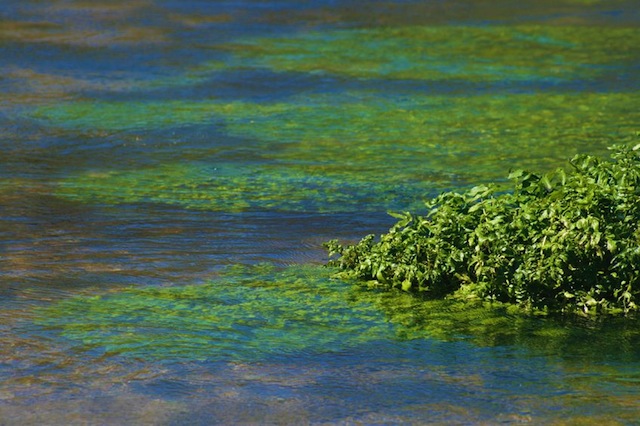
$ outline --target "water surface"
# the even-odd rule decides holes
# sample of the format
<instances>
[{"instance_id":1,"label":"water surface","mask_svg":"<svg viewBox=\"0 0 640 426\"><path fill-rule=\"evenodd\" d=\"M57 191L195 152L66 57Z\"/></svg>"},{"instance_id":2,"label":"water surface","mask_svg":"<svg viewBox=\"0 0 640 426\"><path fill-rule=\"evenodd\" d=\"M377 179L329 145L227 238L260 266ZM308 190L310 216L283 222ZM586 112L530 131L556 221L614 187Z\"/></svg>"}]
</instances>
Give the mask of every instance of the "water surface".
<instances>
[{"instance_id":1,"label":"water surface","mask_svg":"<svg viewBox=\"0 0 640 426\"><path fill-rule=\"evenodd\" d=\"M445 190L465 188L485 182L505 182L509 169L552 170L577 153L605 154L612 143L637 143L640 126L640 16L634 1L562 0L546 1L210 1L7 1L0 8L0 424L319 424L458 423L633 424L639 416L640 351L637 320L585 321L573 318L530 318L500 307L460 307L394 293L377 293L329 278L322 242L334 238L349 241L385 232L394 221L386 211L420 211L424 199Z\"/></svg>"}]
</instances>

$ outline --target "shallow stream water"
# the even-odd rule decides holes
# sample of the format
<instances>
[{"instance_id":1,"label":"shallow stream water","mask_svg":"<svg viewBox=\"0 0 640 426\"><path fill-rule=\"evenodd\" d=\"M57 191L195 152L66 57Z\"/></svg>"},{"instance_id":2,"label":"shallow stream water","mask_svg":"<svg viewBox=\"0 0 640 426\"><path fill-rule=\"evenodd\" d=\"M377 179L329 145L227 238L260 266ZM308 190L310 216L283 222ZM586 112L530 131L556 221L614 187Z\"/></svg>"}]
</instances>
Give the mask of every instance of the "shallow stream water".
<instances>
[{"instance_id":1,"label":"shallow stream water","mask_svg":"<svg viewBox=\"0 0 640 426\"><path fill-rule=\"evenodd\" d=\"M509 169L550 170L568 165L567 159L578 153L605 155L613 143L637 143L640 127L640 10L634 0L220 1L184 0L4 0L0 6L0 425L55 424L636 424L640 414L640 324L634 319L527 318L495 307L462 311L444 302L423 302L404 294L377 293L329 278L323 242L336 238L347 242L386 231L394 221L387 211L421 211L424 198L488 182L505 183Z\"/></svg>"}]
</instances>

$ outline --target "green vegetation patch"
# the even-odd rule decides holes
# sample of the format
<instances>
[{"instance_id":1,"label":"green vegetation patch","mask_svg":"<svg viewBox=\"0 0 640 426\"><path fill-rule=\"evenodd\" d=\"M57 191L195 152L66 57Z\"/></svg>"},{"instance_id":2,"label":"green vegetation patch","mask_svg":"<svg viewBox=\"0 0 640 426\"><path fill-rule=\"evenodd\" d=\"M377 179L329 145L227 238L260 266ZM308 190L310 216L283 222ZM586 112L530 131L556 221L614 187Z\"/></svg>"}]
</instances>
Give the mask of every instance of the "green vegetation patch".
<instances>
[{"instance_id":1,"label":"green vegetation patch","mask_svg":"<svg viewBox=\"0 0 640 426\"><path fill-rule=\"evenodd\" d=\"M209 102L189 102L185 101L139 102L111 101L101 102L78 101L76 102L69 102L36 108L30 113L31 117L41 121L45 124L71 129L84 130L106 130L111 131L160 129L193 124L208 123L216 114L216 105Z\"/></svg>"},{"instance_id":2,"label":"green vegetation patch","mask_svg":"<svg viewBox=\"0 0 640 426\"><path fill-rule=\"evenodd\" d=\"M225 270L215 279L205 284L167 287L131 287L94 296L82 295L56 302L35 312L35 322L50 332L59 333L79 350L99 355L133 357L146 360L195 360L260 361L286 354L315 354L337 352L367 344L389 345L396 351L398 341L434 338L445 341L465 340L480 346L516 345L547 354L567 356L593 354L595 347L615 347L617 352L635 356L633 342L637 339L640 329L631 323L617 324L609 322L582 324L560 318L542 318L526 313L512 305L474 301L427 300L399 290L385 291L330 277L336 270L323 267L301 265L280 269L267 264L252 266L236 265Z\"/></svg>"},{"instance_id":3,"label":"green vegetation patch","mask_svg":"<svg viewBox=\"0 0 640 426\"><path fill-rule=\"evenodd\" d=\"M638 351L637 342L640 337L640 319L636 317L602 316L551 315L540 311L528 311L517 305L495 301L470 300L464 298L430 299L421 294L403 291L397 288L387 289L377 284L368 283L361 286L369 291L352 292L353 296L364 299L376 306L395 327L396 339L411 340L430 338L445 341L465 341L481 347L516 346L530 350L536 355L558 356L579 368L586 368L588 374L593 374L593 362L587 362L585 366L579 366L585 359L592 360L599 357L621 357L636 361Z\"/></svg>"},{"instance_id":4,"label":"green vegetation patch","mask_svg":"<svg viewBox=\"0 0 640 426\"><path fill-rule=\"evenodd\" d=\"M592 77L610 71L610 67L638 57L640 42L640 31L636 28L620 28L573 26L418 26L336 30L296 34L273 38L257 38L230 44L225 47L234 53L235 67L265 67L276 71L333 74L366 79L374 78L428 80L460 79L474 81L517 81L540 80L558 81Z\"/></svg>"},{"instance_id":5,"label":"green vegetation patch","mask_svg":"<svg viewBox=\"0 0 640 426\"><path fill-rule=\"evenodd\" d=\"M454 181L456 186L464 186L474 182L490 182L503 178L505 167L528 168L550 165L552 169L561 165L567 156L582 152L604 152L609 141L634 137L640 115L636 106L640 100L639 93L583 94L544 94L456 96L388 96L372 93L355 92L339 96L321 95L305 96L293 99L289 102L257 107L240 102L227 105L224 112L227 132L237 136L261 140L269 143L263 154L268 158L288 161L296 167L324 173L339 173L351 180L364 179L391 182L399 186L428 185L440 189Z\"/></svg>"},{"instance_id":6,"label":"green vegetation patch","mask_svg":"<svg viewBox=\"0 0 640 426\"><path fill-rule=\"evenodd\" d=\"M331 263L340 267L345 277L368 280L380 285L428 295L435 298L444 297L504 302L544 311L595 313L603 312L626 313L637 310L637 301L640 294L640 192L640 144L632 148L621 146L613 147L612 161L606 161L594 156L578 155L571 160L572 172L568 173L562 169L543 175L515 170L510 176L516 184L512 193L499 193L494 186L481 185L464 192L446 192L426 203L428 215L396 214L400 221L376 242L371 234L355 245L343 246L336 241L327 243L330 253L341 255Z\"/></svg>"},{"instance_id":7,"label":"green vegetation patch","mask_svg":"<svg viewBox=\"0 0 640 426\"><path fill-rule=\"evenodd\" d=\"M415 208L427 196L447 189L503 180L505 167L533 169L542 165L550 170L562 164L567 156L579 152L601 153L612 139L624 141L634 137L640 113L636 107L640 101L637 93L587 94L543 94L463 97L389 96L373 93L354 92L341 95L310 95L293 98L287 102L264 103L204 101L200 102L134 103L72 103L37 109L33 114L50 125L82 129L125 130L187 125L216 126L218 131L244 139L243 154L235 164L235 145L227 155L223 146L217 150L227 159L216 164L194 163L187 161L139 170L91 171L72 176L60 182L58 195L84 201L121 202L149 201L205 209L237 211L249 208L320 211L338 211L398 209ZM241 165L252 154L255 162Z\"/></svg>"},{"instance_id":8,"label":"green vegetation patch","mask_svg":"<svg viewBox=\"0 0 640 426\"><path fill-rule=\"evenodd\" d=\"M367 301L346 297L349 287L343 282L329 279L326 268L301 266L280 271L268 264L252 267L233 267L216 280L200 285L165 287L140 287L94 297L79 296L55 304L42 310L40 323L50 329L59 331L68 339L81 342L83 347L113 355L131 356L146 359L217 360L254 360L285 353L297 352L318 353L337 351L362 343L393 337L393 328L385 319L383 314Z\"/></svg>"},{"instance_id":9,"label":"green vegetation patch","mask_svg":"<svg viewBox=\"0 0 640 426\"><path fill-rule=\"evenodd\" d=\"M286 165L249 165L239 166L232 163L223 163L215 167L207 164L188 162L181 162L134 170L97 172L78 175L59 182L55 192L56 196L81 202L115 204L138 203L154 203L174 205L189 209L234 212L253 210L326 212L335 211L379 211L389 205L402 205L416 196L408 188L395 188L387 182L361 181L351 182L336 174L323 175L316 173L308 173Z\"/></svg>"}]
</instances>

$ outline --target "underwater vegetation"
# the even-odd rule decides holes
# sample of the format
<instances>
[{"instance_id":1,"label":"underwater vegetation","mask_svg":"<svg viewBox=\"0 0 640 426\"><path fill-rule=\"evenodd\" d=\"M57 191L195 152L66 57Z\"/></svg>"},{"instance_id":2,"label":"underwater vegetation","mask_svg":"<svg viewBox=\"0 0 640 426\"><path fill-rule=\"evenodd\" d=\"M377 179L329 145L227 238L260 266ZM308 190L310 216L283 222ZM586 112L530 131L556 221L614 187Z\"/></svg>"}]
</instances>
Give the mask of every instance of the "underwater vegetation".
<instances>
[{"instance_id":1,"label":"underwater vegetation","mask_svg":"<svg viewBox=\"0 0 640 426\"><path fill-rule=\"evenodd\" d=\"M395 189L384 183L360 181L350 182L337 175L324 175L304 172L284 166L264 164L249 167L227 162L213 166L208 164L182 162L146 168L134 171L115 171L89 174L59 182L55 196L82 202L114 204L135 203L149 203L175 205L189 209L234 212L253 210L325 212L332 211L378 211L389 205L398 205L411 199L416 195L402 189Z\"/></svg>"},{"instance_id":2,"label":"underwater vegetation","mask_svg":"<svg viewBox=\"0 0 640 426\"><path fill-rule=\"evenodd\" d=\"M210 102L178 101L146 102L136 102L114 101L101 102L78 101L37 108L32 112L31 117L51 125L80 130L106 130L110 131L162 129L209 122L215 117L216 105Z\"/></svg>"},{"instance_id":3,"label":"underwater vegetation","mask_svg":"<svg viewBox=\"0 0 640 426\"><path fill-rule=\"evenodd\" d=\"M301 266L279 271L271 265L259 265L252 267L234 266L217 279L205 284L169 287L134 287L126 290L93 297L76 297L63 301L43 310L41 323L49 329L58 330L68 339L81 342L83 347L111 355L125 355L147 359L254 360L289 352L332 352L361 343L393 336L393 330L382 314L366 301L343 297L347 287L344 282L329 279L327 270L321 267Z\"/></svg>"},{"instance_id":4,"label":"underwater vegetation","mask_svg":"<svg viewBox=\"0 0 640 426\"><path fill-rule=\"evenodd\" d=\"M232 63L237 67L265 67L276 71L331 74L366 79L376 78L416 80L441 80L454 79L474 81L558 81L589 78L604 74L638 56L640 43L640 31L636 28L620 28L577 26L448 26L421 26L360 29L344 29L268 38L248 39L222 46L233 53Z\"/></svg>"},{"instance_id":5,"label":"underwater vegetation","mask_svg":"<svg viewBox=\"0 0 640 426\"><path fill-rule=\"evenodd\" d=\"M250 266L233 265L205 284L165 287L131 287L93 296L80 295L56 302L35 312L35 321L48 332L60 333L76 350L99 356L119 356L158 360L258 361L277 357L281 354L313 354L337 352L362 345L432 338L445 341L468 340L479 346L520 345L549 354L564 353L568 355L592 351L592 343L617 345L626 353L633 349L627 347L640 331L635 327L607 329L606 325L594 323L587 326L561 319L535 317L507 304L444 300L425 300L403 291L385 291L330 277L337 270L320 266L299 265L281 269L268 264Z\"/></svg>"},{"instance_id":6,"label":"underwater vegetation","mask_svg":"<svg viewBox=\"0 0 640 426\"><path fill-rule=\"evenodd\" d=\"M227 57L186 70L180 85L203 84L211 76L241 68L312 74L325 73L348 78L421 81L454 80L462 82L535 82L546 90L529 93L485 94L478 92L432 96L416 91L409 94L389 93L379 87L366 90L329 93L304 93L277 101L261 102L220 100L70 101L30 108L27 116L44 126L65 132L96 135L129 132L144 136L152 131L194 127L201 131L214 130L211 143L219 157L197 163L176 157L176 164L88 171L73 174L58 181L56 195L82 202L119 203L151 202L218 211L257 209L304 211L367 211L415 209L426 198L447 189L504 181L505 168L559 167L567 156L583 152L599 154L614 141L623 143L633 137L639 118L637 92L615 93L549 92L555 81L580 83L592 78L624 77L621 73L637 55L639 32L633 28L573 26L516 26L442 26L328 30L267 38L250 38L213 47L226 51ZM237 157L229 143L241 143L243 152L256 160L253 164L236 165L247 159ZM176 85L168 79L142 84L145 89Z\"/></svg>"},{"instance_id":7,"label":"underwater vegetation","mask_svg":"<svg viewBox=\"0 0 640 426\"><path fill-rule=\"evenodd\" d=\"M232 135L269 142L264 156L279 161L287 161L305 169L329 173L349 173L349 179L363 179L393 182L399 185L428 185L439 176L462 186L480 182L491 182L503 177L505 165L524 168L550 162L557 166L566 159L567 152L603 151L610 140L634 137L640 115L635 109L638 93L576 94L547 94L437 96L413 95L409 96L354 92L341 95L316 95L302 96L289 103L275 104L247 117L244 104L233 104L228 111L226 130ZM563 152L557 149L557 140L563 140Z\"/></svg>"},{"instance_id":8,"label":"underwater vegetation","mask_svg":"<svg viewBox=\"0 0 640 426\"><path fill-rule=\"evenodd\" d=\"M566 157L579 152L603 153L612 140L624 141L633 139L640 116L637 93L484 95L451 97L416 95L410 97L361 92L352 92L336 96L313 94L292 98L287 102L261 103L208 101L66 103L34 109L31 115L45 125L76 131L142 131L191 125L210 128L234 138L241 138L244 151L256 157L251 166L236 164L233 149L223 145L228 142L212 140L221 157L195 162L177 157L178 162L134 169L93 170L72 175L58 182L57 195L78 201L116 203L146 202L163 203L199 209L238 211L249 209L270 209L300 211L342 211L402 209L416 208L425 198L446 189L504 180L504 170L510 168L530 168L542 164L551 169L562 164ZM558 149L558 140L562 140L562 149Z\"/></svg>"},{"instance_id":9,"label":"underwater vegetation","mask_svg":"<svg viewBox=\"0 0 640 426\"><path fill-rule=\"evenodd\" d=\"M577 155L570 162L572 170L559 169L552 173L540 174L519 170L510 173L515 185L512 192L499 192L496 186L481 185L463 192L446 192L426 202L427 215L393 214L400 220L376 242L371 234L354 245L343 246L335 240L326 244L330 253L340 256L329 263L342 269L340 276L425 295L435 298L446 297L463 300L499 301L541 311L592 314L605 312L626 314L638 309L637 302L640 295L640 233L637 225L640 219L640 144L633 147L613 146L610 162L591 155Z\"/></svg>"}]
</instances>

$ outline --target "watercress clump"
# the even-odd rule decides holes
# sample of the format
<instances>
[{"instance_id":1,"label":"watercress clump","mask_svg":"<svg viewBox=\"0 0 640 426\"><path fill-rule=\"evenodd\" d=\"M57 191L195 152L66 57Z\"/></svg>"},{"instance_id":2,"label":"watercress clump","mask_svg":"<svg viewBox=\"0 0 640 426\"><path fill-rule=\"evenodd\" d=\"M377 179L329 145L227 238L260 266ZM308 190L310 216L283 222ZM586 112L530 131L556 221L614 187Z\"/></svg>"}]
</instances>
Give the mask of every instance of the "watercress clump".
<instances>
[{"instance_id":1,"label":"watercress clump","mask_svg":"<svg viewBox=\"0 0 640 426\"><path fill-rule=\"evenodd\" d=\"M570 160L571 170L559 169L552 173L540 174L520 170L511 172L510 178L514 183L513 190L505 192L494 185L482 185L463 192L446 192L426 202L427 214L422 216L409 213L391 214L400 220L378 240L370 234L354 245L343 245L334 239L325 245L333 258L329 263L340 268L341 277L368 281L372 285L401 289L434 298L495 301L517 304L527 309L550 312L607 313L627 313L638 310L637 301L640 295L640 144L636 146L613 146L610 161L589 155L578 155Z\"/></svg>"}]
</instances>

